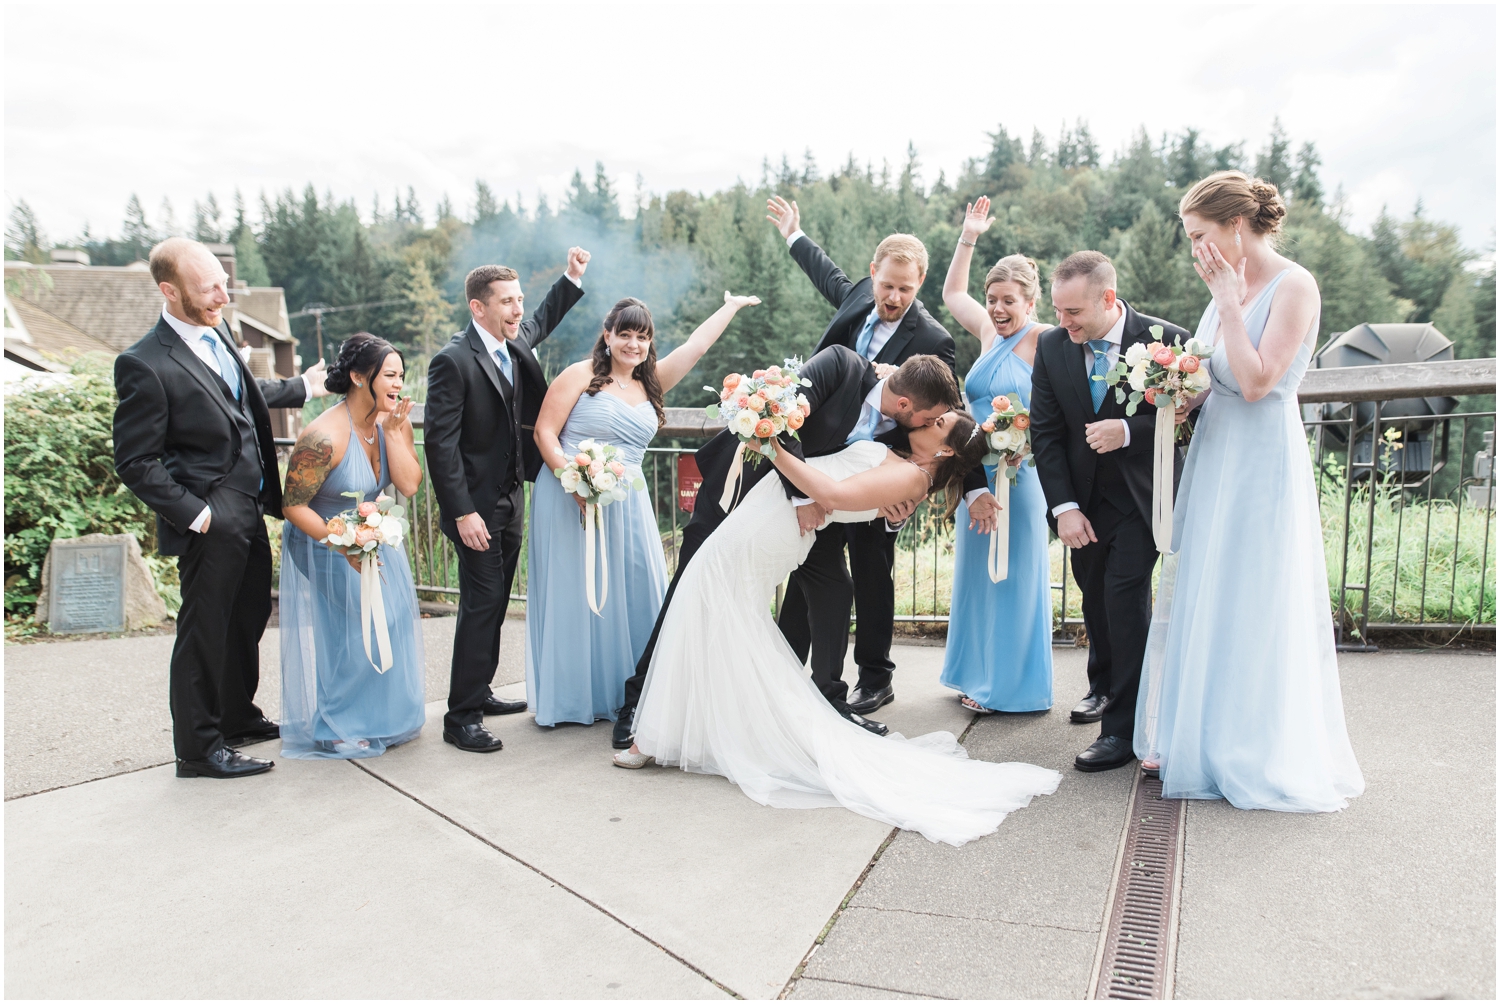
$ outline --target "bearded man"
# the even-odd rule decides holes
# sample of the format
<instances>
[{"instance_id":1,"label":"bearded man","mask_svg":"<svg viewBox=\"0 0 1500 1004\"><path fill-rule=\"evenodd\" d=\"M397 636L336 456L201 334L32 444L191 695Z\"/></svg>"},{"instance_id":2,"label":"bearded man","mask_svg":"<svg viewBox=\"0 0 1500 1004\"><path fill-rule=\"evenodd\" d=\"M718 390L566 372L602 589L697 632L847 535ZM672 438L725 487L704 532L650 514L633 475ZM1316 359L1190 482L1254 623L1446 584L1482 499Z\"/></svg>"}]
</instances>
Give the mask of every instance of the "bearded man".
<instances>
[{"instance_id":1,"label":"bearded man","mask_svg":"<svg viewBox=\"0 0 1500 1004\"><path fill-rule=\"evenodd\" d=\"M114 372L118 403L113 422L115 468L123 483L157 513L158 552L178 556L182 599L170 669L169 694L178 777L241 777L269 771L274 762L242 754L232 745L276 738L280 731L254 703L259 680L258 646L271 612L271 552L263 515L281 518L282 489L268 409L300 407L309 397L326 395L321 361L301 376L283 380L256 380L240 356L221 315L229 300L226 275L213 253L196 241L175 237L153 247L148 265L166 302L153 330L116 358Z\"/></svg>"}]
</instances>

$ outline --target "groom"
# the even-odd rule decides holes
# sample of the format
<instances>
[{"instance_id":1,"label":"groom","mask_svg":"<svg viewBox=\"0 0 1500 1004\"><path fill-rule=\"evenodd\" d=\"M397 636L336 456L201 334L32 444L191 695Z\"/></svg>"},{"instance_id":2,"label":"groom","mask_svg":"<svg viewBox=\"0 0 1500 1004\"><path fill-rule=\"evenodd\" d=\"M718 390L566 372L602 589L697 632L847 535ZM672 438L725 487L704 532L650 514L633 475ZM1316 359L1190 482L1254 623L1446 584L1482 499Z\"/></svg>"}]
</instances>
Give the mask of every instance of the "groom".
<instances>
[{"instance_id":1,"label":"groom","mask_svg":"<svg viewBox=\"0 0 1500 1004\"><path fill-rule=\"evenodd\" d=\"M534 351L584 295L580 285L591 255L577 246L569 249L567 268L530 319L524 321L524 297L517 272L507 267L486 264L471 271L464 282L472 319L429 363L424 439L432 487L440 508L442 532L455 543L458 556L460 595L453 648L448 711L444 719L444 740L463 751L485 753L501 750L503 743L483 726L483 716L523 712L527 702L496 699L490 688L498 664L500 639L524 532L523 481L534 481L542 462L531 435L548 386Z\"/></svg>"},{"instance_id":2,"label":"groom","mask_svg":"<svg viewBox=\"0 0 1500 1004\"><path fill-rule=\"evenodd\" d=\"M1139 313L1116 295L1116 272L1108 257L1096 251L1080 251L1066 258L1052 273L1052 298L1060 324L1039 335L1032 378L1031 427L1035 463L1056 534L1071 550L1073 574L1080 587L1088 646L1089 693L1070 715L1075 722L1101 721L1101 737L1074 759L1076 769L1093 772L1116 768L1131 762L1136 701L1151 612L1151 578L1158 554L1149 523L1153 490L1154 409L1143 408L1130 417L1107 385L1093 377L1107 373L1133 344L1153 341L1150 326L1161 325L1167 344L1189 332L1165 321ZM1178 450L1173 483L1180 472L1181 454Z\"/></svg>"},{"instance_id":3,"label":"groom","mask_svg":"<svg viewBox=\"0 0 1500 1004\"><path fill-rule=\"evenodd\" d=\"M905 429L925 427L948 409L957 389L948 365L935 356L914 356L883 381L872 363L845 346L833 346L820 351L805 363L800 374L812 384L803 389L811 411L796 440L782 439L783 444L801 457L833 454L855 440L876 438L892 446L905 446ZM655 626L632 677L625 682L625 703L618 713L612 737L615 749L627 749L631 746L632 721L662 625L683 572L698 549L728 516L719 503L731 471L731 462L739 440L730 430L723 430L696 452L696 460L703 479L679 548L677 571L669 586ZM847 687L841 680L843 648L836 657L814 662L815 677L821 665L827 681L819 679L819 687L844 717L876 734L885 734L886 727L852 712L843 700ZM740 480L731 509L774 467L765 461L755 466L743 461ZM842 645L847 646L849 610L853 589L846 570L842 574ZM819 510L811 523L814 506L804 506L797 513L804 533L814 528L824 518ZM809 649L804 645L799 653L805 660ZM786 482L789 497L795 490Z\"/></svg>"}]
</instances>

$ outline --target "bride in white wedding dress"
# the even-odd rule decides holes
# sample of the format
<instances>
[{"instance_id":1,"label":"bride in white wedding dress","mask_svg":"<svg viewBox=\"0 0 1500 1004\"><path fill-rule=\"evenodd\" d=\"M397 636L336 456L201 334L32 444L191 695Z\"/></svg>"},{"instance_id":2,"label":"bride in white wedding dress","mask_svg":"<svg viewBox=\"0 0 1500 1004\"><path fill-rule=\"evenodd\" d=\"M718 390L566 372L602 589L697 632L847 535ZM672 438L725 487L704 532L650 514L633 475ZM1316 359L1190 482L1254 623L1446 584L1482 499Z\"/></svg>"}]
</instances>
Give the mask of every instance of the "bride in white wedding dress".
<instances>
[{"instance_id":1,"label":"bride in white wedding dress","mask_svg":"<svg viewBox=\"0 0 1500 1004\"><path fill-rule=\"evenodd\" d=\"M636 756L692 772L723 775L762 805L785 808L842 807L955 846L995 831L1007 813L1057 789L1060 774L1030 764L972 761L950 732L938 732L910 739L877 736L842 718L820 693L784 639L770 613L775 588L806 557L815 535L800 535L795 510L778 477L764 478L706 541L685 571L666 615L635 721ZM795 485L842 521L870 520L878 508L926 495L935 483L947 491L950 511L960 493L963 474L987 451L969 416L950 411L929 428L910 430L911 459L900 457L879 443L858 440L835 455L802 461L781 450L774 463Z\"/></svg>"}]
</instances>

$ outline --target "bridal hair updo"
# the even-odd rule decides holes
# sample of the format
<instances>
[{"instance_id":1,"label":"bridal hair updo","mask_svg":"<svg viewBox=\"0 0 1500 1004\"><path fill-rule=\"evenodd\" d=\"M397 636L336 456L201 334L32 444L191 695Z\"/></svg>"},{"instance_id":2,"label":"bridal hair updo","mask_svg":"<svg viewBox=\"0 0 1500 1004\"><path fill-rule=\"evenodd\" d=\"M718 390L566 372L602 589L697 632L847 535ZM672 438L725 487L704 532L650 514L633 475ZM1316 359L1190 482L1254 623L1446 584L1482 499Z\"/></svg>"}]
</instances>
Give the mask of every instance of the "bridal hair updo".
<instances>
[{"instance_id":1,"label":"bridal hair updo","mask_svg":"<svg viewBox=\"0 0 1500 1004\"><path fill-rule=\"evenodd\" d=\"M591 352L592 378L586 390L590 396L597 395L612 379L612 363L607 342L607 335L623 332L643 332L649 340L647 358L634 368L632 375L645 389L658 421L658 428L665 426L664 395L656 370L657 354L654 333L654 322L650 311L642 301L633 297L626 297L615 304L604 318L602 329Z\"/></svg>"},{"instance_id":2,"label":"bridal hair updo","mask_svg":"<svg viewBox=\"0 0 1500 1004\"><path fill-rule=\"evenodd\" d=\"M399 358L400 354L390 343L368 332L359 332L346 339L340 347L337 358L328 368L325 380L325 388L332 393L348 395L353 385L352 377L357 376L363 377L364 391L374 400L373 379L388 355L394 352Z\"/></svg>"},{"instance_id":3,"label":"bridal hair updo","mask_svg":"<svg viewBox=\"0 0 1500 1004\"><path fill-rule=\"evenodd\" d=\"M1219 171L1194 184L1179 202L1179 217L1190 212L1218 224L1226 225L1241 216L1252 233L1271 236L1279 232L1286 213L1286 207L1275 185L1258 178L1253 179L1238 171Z\"/></svg>"},{"instance_id":4,"label":"bridal hair updo","mask_svg":"<svg viewBox=\"0 0 1500 1004\"><path fill-rule=\"evenodd\" d=\"M1021 254L1013 254L1002 258L989 271L985 278L984 287L986 293L991 285L1002 282L1013 282L1017 284L1023 300L1034 303L1040 295L1040 282L1038 266L1034 260Z\"/></svg>"}]
</instances>

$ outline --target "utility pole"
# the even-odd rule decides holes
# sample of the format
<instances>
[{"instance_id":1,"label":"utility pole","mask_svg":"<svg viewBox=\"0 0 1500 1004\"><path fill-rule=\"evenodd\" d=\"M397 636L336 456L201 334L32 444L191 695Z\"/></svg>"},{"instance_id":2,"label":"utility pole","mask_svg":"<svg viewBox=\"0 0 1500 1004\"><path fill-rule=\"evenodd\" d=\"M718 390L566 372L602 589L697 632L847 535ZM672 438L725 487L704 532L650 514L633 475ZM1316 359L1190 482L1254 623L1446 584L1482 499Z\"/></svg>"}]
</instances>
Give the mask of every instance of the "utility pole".
<instances>
[{"instance_id":1,"label":"utility pole","mask_svg":"<svg viewBox=\"0 0 1500 1004\"><path fill-rule=\"evenodd\" d=\"M292 317L311 316L315 319L315 329L319 361L325 359L321 322L324 314L342 312L395 305L406 301L398 299L383 300L340 306L330 306L321 302L306 303L301 310L288 316Z\"/></svg>"}]
</instances>

